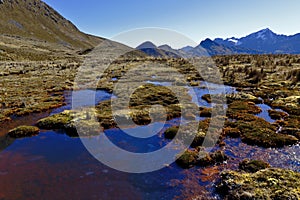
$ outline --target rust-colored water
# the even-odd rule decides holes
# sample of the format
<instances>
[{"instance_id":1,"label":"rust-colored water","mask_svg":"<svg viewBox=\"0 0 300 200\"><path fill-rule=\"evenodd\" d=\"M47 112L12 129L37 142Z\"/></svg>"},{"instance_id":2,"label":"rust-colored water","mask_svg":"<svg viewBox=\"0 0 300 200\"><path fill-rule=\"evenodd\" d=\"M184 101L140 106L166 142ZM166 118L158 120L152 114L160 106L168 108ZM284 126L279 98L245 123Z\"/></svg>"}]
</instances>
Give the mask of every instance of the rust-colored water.
<instances>
[{"instance_id":1,"label":"rust-colored water","mask_svg":"<svg viewBox=\"0 0 300 200\"><path fill-rule=\"evenodd\" d=\"M112 199L150 199L197 199L219 199L214 190L214 185L218 179L219 172L226 169L237 169L238 163L245 158L260 159L267 161L274 167L288 168L296 171L300 171L300 149L299 145L277 149L267 149L247 145L243 143L238 139L226 139L225 142L224 152L232 158L227 162L221 165L204 168L195 167L191 169L182 169L175 164L173 164L161 170L155 172L143 174L128 174L114 170L102 164L91 156L78 138L71 138L59 131L48 131L42 130L38 136L28 138L13 140L7 140L2 136L2 150L0 154L0 199L94 199L99 199L103 200ZM34 124L37 120L50 114L50 112L35 114L19 118L11 122L1 125L0 130L0 134L4 135L8 130L19 125L29 125ZM149 148L157 149L162 146L167 142L159 134L148 141L151 145L138 142L134 142L132 149L149 151ZM126 136L122 135L121 131L117 129L106 131L106 133L116 144L125 145L132 140ZM70 109L70 102L66 107L55 110L55 113L60 112L65 109ZM175 119L169 124L176 123ZM71 98L65 98L69 101Z\"/></svg>"}]
</instances>

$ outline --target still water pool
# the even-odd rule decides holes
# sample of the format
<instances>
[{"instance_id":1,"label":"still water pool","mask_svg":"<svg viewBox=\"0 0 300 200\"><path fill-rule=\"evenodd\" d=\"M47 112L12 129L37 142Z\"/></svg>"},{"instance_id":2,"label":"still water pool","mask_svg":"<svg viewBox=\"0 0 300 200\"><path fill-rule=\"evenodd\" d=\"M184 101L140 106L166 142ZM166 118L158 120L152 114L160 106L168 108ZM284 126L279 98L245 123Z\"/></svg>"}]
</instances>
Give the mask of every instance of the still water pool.
<instances>
[{"instance_id":1,"label":"still water pool","mask_svg":"<svg viewBox=\"0 0 300 200\"><path fill-rule=\"evenodd\" d=\"M38 136L14 140L10 145L0 152L0 199L102 199L122 199L126 200L139 199L151 200L156 199L187 199L201 196L206 199L220 199L213 189L219 172L225 169L237 169L238 163L245 158L262 159L269 162L275 167L289 168L300 172L300 145L278 149L265 149L246 145L238 139L226 139L224 149L227 155L232 157L226 164L204 168L196 167L184 170L179 167L174 163L158 171L144 174L130 174L117 171L104 165L97 160L87 151L79 138L70 138L61 131L50 131L42 130ZM147 139L134 139L118 129L111 129L102 133L109 137L114 144L129 151L142 152L156 151L170 142L162 137L163 129L157 134ZM212 106L201 99L202 95L209 93L206 87L194 87L193 101L202 106ZM85 90L76 92L75 94L83 97L77 105L84 106L92 106L83 99L89 98L93 91ZM66 106L53 110L51 114L58 113L71 108L71 91L66 91ZM95 103L110 99L112 95L103 91L96 91ZM259 116L271 122L267 112L268 106L261 104L263 111ZM33 115L21 120L33 125L39 117ZM162 126L166 128L179 123L179 119L173 119ZM233 87L226 87L224 92L229 93L237 92ZM142 127L133 127L130 131L149 131ZM216 84L214 89L211 93L216 94L220 92ZM155 123L152 128L163 124Z\"/></svg>"}]
</instances>

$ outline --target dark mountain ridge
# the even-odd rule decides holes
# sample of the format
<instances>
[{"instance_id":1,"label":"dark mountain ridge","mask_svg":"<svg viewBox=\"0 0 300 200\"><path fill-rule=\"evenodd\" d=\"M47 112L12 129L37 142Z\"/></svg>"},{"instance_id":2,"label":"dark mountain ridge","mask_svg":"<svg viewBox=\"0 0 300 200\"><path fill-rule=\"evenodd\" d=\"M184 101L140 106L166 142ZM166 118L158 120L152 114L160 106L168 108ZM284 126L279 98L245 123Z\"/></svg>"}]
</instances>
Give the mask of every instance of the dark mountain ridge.
<instances>
[{"instance_id":1,"label":"dark mountain ridge","mask_svg":"<svg viewBox=\"0 0 300 200\"><path fill-rule=\"evenodd\" d=\"M300 54L300 33L293 35L289 36L275 33L267 28L262 30L252 33L244 37L239 38L233 37L225 39L219 38L212 40L208 38L202 41L198 46L194 47L189 46L178 49L180 50L174 49L167 45L163 45L157 48L154 44L154 49L161 49L165 51L174 53L180 57L190 57L210 55L221 55L244 54ZM145 52L149 55L156 56L153 54Z\"/></svg>"}]
</instances>

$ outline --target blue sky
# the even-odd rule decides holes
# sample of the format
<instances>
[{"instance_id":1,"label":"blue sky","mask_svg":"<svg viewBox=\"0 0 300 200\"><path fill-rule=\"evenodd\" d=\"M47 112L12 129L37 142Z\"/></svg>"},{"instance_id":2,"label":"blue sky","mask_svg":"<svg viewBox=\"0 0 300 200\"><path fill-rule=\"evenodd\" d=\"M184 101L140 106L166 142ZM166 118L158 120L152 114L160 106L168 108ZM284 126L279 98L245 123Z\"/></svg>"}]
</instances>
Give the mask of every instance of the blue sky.
<instances>
[{"instance_id":1,"label":"blue sky","mask_svg":"<svg viewBox=\"0 0 300 200\"><path fill-rule=\"evenodd\" d=\"M276 33L291 35L300 32L300 16L299 11L300 5L300 1L296 0L247 0L243 1L223 0L88 0L84 1L74 0L43 0L76 25L82 31L104 37L110 38L124 31L137 28L152 27L166 28L180 32L198 43L202 40L208 37L212 39L219 37L225 38L234 36L241 37L264 28L269 28Z\"/></svg>"}]
</instances>

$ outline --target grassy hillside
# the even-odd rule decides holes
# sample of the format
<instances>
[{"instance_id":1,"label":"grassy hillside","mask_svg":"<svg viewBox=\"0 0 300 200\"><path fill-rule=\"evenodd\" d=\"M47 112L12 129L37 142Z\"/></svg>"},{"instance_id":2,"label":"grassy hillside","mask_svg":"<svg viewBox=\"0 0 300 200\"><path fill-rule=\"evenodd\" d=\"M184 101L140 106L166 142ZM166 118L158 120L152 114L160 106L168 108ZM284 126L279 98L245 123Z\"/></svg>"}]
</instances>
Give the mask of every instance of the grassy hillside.
<instances>
[{"instance_id":1,"label":"grassy hillside","mask_svg":"<svg viewBox=\"0 0 300 200\"><path fill-rule=\"evenodd\" d=\"M18 60L20 59L35 60L45 59L45 57L49 57L49 53L53 54L57 53L58 56L62 56L62 52L67 52L67 55L76 52L91 48L100 43L103 39L80 32L74 25L45 3L39 0L3 0L0 4L0 60Z\"/></svg>"},{"instance_id":2,"label":"grassy hillside","mask_svg":"<svg viewBox=\"0 0 300 200\"><path fill-rule=\"evenodd\" d=\"M24 37L33 38L55 43L61 44L65 46L77 48L85 48L93 46L99 43L100 39L93 36L87 35L79 31L71 22L67 20L49 6L43 2L39 0L4 0L2 4L0 4L0 34L16 35Z\"/></svg>"}]
</instances>

